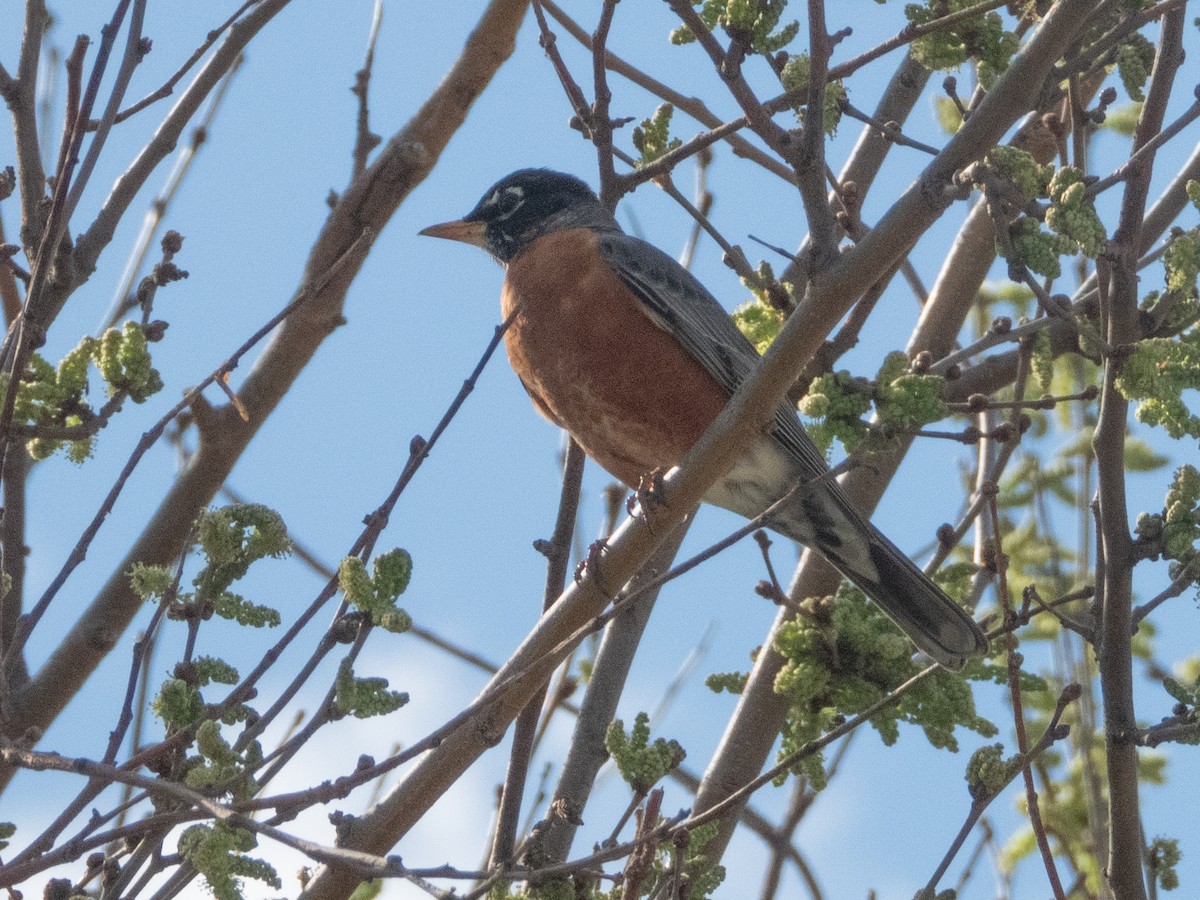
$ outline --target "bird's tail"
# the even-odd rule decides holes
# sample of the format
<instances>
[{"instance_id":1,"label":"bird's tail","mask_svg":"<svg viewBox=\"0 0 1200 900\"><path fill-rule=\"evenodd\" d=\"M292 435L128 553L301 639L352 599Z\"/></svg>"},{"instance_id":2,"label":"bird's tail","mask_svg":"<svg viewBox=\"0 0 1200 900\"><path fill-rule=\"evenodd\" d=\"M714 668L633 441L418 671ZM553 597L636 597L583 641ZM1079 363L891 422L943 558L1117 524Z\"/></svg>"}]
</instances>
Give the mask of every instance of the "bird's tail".
<instances>
[{"instance_id":1,"label":"bird's tail","mask_svg":"<svg viewBox=\"0 0 1200 900\"><path fill-rule=\"evenodd\" d=\"M770 517L767 526L818 551L883 610L919 648L947 669L959 670L969 657L980 655L987 650L987 638L965 609L939 589L915 564L852 506L841 491L832 487L816 487L801 494Z\"/></svg>"}]
</instances>

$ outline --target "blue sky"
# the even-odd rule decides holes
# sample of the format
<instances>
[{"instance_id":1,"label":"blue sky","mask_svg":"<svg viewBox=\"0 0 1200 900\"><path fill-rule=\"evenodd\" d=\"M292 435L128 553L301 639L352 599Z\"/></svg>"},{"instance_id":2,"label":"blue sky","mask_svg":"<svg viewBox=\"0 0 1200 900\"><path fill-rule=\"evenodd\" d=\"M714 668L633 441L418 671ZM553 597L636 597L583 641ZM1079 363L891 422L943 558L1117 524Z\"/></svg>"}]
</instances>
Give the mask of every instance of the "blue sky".
<instances>
[{"instance_id":1,"label":"blue sky","mask_svg":"<svg viewBox=\"0 0 1200 900\"><path fill-rule=\"evenodd\" d=\"M341 557L400 472L412 434L427 434L470 370L497 322L501 270L480 252L416 236L419 228L464 214L493 180L518 167L547 164L595 181L594 153L566 123L571 111L541 50L530 17L513 57L479 101L429 179L413 193L378 240L347 301L347 324L331 336L232 473L231 487L282 512L294 536L331 564ZM156 314L172 324L156 355L167 388L143 407L129 406L83 468L56 457L38 467L31 486L30 594L49 582L143 431L284 303L298 282L306 253L326 214L325 195L346 185L356 109L349 88L365 49L371 2L294 2L255 41L167 223L186 237L178 263L191 277L160 292ZM537 617L545 571L531 542L549 535L557 501L560 434L532 411L518 382L498 357L398 507L380 547L404 546L415 559L414 580L403 604L419 623L499 663ZM924 883L967 812L963 753L951 760L906 729L897 747L884 751L873 733L857 736L843 775L816 803L798 834L798 845L814 866L828 897L908 897ZM747 542L665 592L620 711L625 718L656 707L667 682L708 634L698 670L655 728L684 744L696 769L709 758L733 704L701 686L702 674L746 668L775 611L751 590L762 573L757 549ZM470 700L485 679L415 640L375 634L359 665L360 673L385 675L414 700L390 719L339 723L301 757L289 789L348 771L359 751L384 757L394 742L412 743ZM372 128L386 137L404 124L450 66L482 3L399 3L387 5L371 89ZM161 443L147 457L31 646L33 665L102 584L173 478L177 454ZM477 865L506 756L503 745L473 768L398 849L409 865ZM617 11L609 46L730 117L736 112L698 48L670 48L664 38L674 22L662 3L626 0ZM789 247L804 233L799 199L788 190L765 194L757 171L721 151L711 171L717 226L758 260L747 233ZM958 467L970 451L938 446L935 465L906 465L882 504L877 522L913 552L958 511ZM117 713L113 698L128 671L130 634L42 742L46 749L95 756ZM145 206L166 177L166 169L151 182L89 283L75 295L42 352L56 360L103 319ZM130 92L135 97L158 84L235 4L151 4L145 29L155 43ZM79 232L166 109L160 104L116 130L72 226ZM691 221L651 185L622 204L620 221L673 254L684 244ZM917 318L912 296L896 284L845 366L867 376ZM322 582L299 562L267 562L242 585L247 596L290 613L308 604ZM853 0L830 6L830 27L854 26L834 57L845 60L900 28L899 5ZM1184 838L1184 886L1200 880L1200 819L1167 791L1145 791L1147 830ZM5 816L35 821L51 791L78 785L70 776L21 776L5 800ZM868 222L926 163L919 151L897 147L864 215ZM52 41L62 48L81 32L97 35L110 3L60 4ZM721 897L745 896L765 857L757 839L741 837L725 859L732 875ZM958 206L921 241L911 261L931 284L966 206ZM695 272L728 307L746 294L707 240L696 255ZM1176 599L1160 656L1169 662L1195 650L1195 603ZM585 543L599 532L605 474L589 466L580 528ZM215 627L201 636L206 649L248 669L258 648ZM898 57L894 54L849 83L853 103L870 109ZM737 526L735 516L708 508L684 546L694 553ZM610 778L577 851L605 833L625 791ZM615 77L613 114L644 117L657 101ZM1134 509L1157 509L1168 475L1134 477ZM1044 874L1028 863L1018 874L1015 898L1045 896ZM1002 837L1017 827L1015 788L991 807ZM1196 757L1167 749L1175 785L1196 783ZM1096 139L1097 171L1116 165L1125 143L1107 134ZM1152 195L1197 138L1194 126L1163 159ZM1011 747L1001 695L979 689L980 701ZM153 682L163 677L183 638L173 631L159 648ZM910 123L919 136L936 143L931 103L924 100ZM558 717L536 772L569 738L570 721ZM584 83L591 63L565 35L560 39L568 63ZM1151 689L1139 710L1149 721L1169 713L1170 703ZM847 122L831 147L835 170L858 134ZM17 30L0 34L0 61L15 69ZM985 864L963 897L995 895ZM303 821L315 839L330 839L320 810ZM782 809L787 792L766 791L756 801L762 809ZM23 4L0 0L0 21L16 22ZM266 846L287 878L300 861ZM570 10L590 27L596 4L579 0ZM12 159L10 129L0 126L0 165ZM1166 583L1157 569L1139 589L1148 597ZM664 809L674 811L690 801L672 785ZM1195 454L1195 446L1163 444L1179 461ZM411 887L392 885L386 896L426 896ZM16 212L11 201L2 209L10 241ZM678 134L693 134L694 124L677 115ZM790 551L778 542L774 557L782 569ZM803 890L789 873L787 897ZM1191 98L1181 87L1174 114ZM689 168L677 183L690 189Z\"/></svg>"}]
</instances>

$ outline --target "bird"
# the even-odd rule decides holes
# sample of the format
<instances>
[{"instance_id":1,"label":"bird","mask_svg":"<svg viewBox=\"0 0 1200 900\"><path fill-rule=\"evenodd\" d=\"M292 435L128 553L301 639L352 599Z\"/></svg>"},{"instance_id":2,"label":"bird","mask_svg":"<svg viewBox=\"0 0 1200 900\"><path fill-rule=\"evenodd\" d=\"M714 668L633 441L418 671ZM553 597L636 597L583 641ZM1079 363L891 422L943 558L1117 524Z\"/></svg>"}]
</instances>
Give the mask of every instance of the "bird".
<instances>
[{"instance_id":1,"label":"bird","mask_svg":"<svg viewBox=\"0 0 1200 900\"><path fill-rule=\"evenodd\" d=\"M537 410L572 436L591 459L629 487L636 488L649 473L668 471L690 450L759 362L759 354L714 296L683 265L648 242L624 232L611 212L582 179L547 168L518 169L494 184L465 217L425 228L419 234L463 242L484 249L506 269L500 301L504 317L512 319L504 339L509 360ZM753 519L791 491L791 497L763 522L768 528L818 552L869 597L904 631L918 648L946 669L959 670L969 658L986 653L987 639L977 623L853 506L829 473L825 458L808 436L793 407L782 401L771 423L705 495L704 501Z\"/></svg>"}]
</instances>

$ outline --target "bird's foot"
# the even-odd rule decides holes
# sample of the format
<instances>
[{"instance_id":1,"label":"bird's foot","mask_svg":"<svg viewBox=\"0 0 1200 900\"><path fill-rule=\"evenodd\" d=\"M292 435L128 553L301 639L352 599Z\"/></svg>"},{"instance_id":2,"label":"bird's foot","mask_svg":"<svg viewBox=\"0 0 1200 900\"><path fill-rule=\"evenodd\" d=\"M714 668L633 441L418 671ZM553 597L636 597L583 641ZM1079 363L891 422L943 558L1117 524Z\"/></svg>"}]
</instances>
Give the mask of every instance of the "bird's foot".
<instances>
[{"instance_id":1,"label":"bird's foot","mask_svg":"<svg viewBox=\"0 0 1200 900\"><path fill-rule=\"evenodd\" d=\"M608 547L606 540L600 539L593 542L589 547L585 558L580 562L575 571L574 578L575 583L579 584L586 573L590 575L595 586L602 593L609 597L615 596L616 592L607 588L602 577L602 558Z\"/></svg>"},{"instance_id":2,"label":"bird's foot","mask_svg":"<svg viewBox=\"0 0 1200 900\"><path fill-rule=\"evenodd\" d=\"M653 510L667 506L664 477L666 471L660 467L641 476L637 488L627 499L626 506L628 514L632 516L642 516L650 526L650 515Z\"/></svg>"}]
</instances>

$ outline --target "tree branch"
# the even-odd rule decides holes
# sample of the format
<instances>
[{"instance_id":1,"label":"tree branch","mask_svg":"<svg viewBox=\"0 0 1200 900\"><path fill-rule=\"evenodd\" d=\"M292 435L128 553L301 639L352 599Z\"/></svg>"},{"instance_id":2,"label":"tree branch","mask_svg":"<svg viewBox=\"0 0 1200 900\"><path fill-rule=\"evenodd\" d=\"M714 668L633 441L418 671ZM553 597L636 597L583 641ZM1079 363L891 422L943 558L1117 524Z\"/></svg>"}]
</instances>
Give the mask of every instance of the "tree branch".
<instances>
[{"instance_id":1,"label":"tree branch","mask_svg":"<svg viewBox=\"0 0 1200 900\"><path fill-rule=\"evenodd\" d=\"M1097 464L1100 539L1102 548L1101 637L1097 652L1104 701L1109 793L1110 846L1106 874L1114 895L1124 900L1146 898L1138 785L1137 724L1134 706L1132 668L1132 578L1136 557L1128 525L1124 454L1129 403L1115 386L1124 358L1116 353L1106 356L1099 416L1092 442ZM1153 161L1150 157L1128 177L1118 224L1106 256L1111 274L1107 292L1101 290L1101 316L1108 345L1123 350L1142 336L1138 316L1137 256ZM1151 82L1134 137L1133 152L1152 141L1162 128L1167 102L1182 55L1183 9L1177 9L1163 19Z\"/></svg>"},{"instance_id":2,"label":"tree branch","mask_svg":"<svg viewBox=\"0 0 1200 900\"><path fill-rule=\"evenodd\" d=\"M252 420L245 424L227 408L214 417L215 426L107 583L25 691L13 727L18 734L29 726L46 727L57 715L114 644L142 604L129 588L127 573L134 562L168 564L197 513L209 502L255 433L267 419L341 317L345 293L363 261L357 258L279 328L238 393ZM527 6L527 0L492 0L449 75L360 178L355 179L331 213L309 257L302 284L319 283L366 230L376 234L411 191L428 174L473 102L511 53L516 32ZM184 122L176 119L182 107L194 110L204 92L194 84L177 104L153 143L118 183L88 236L85 259L101 250L132 197L132 182L141 183ZM227 68L215 62L226 53L240 52L242 45L288 0L267 0L231 30L230 37L196 79L204 84Z\"/></svg>"}]
</instances>

